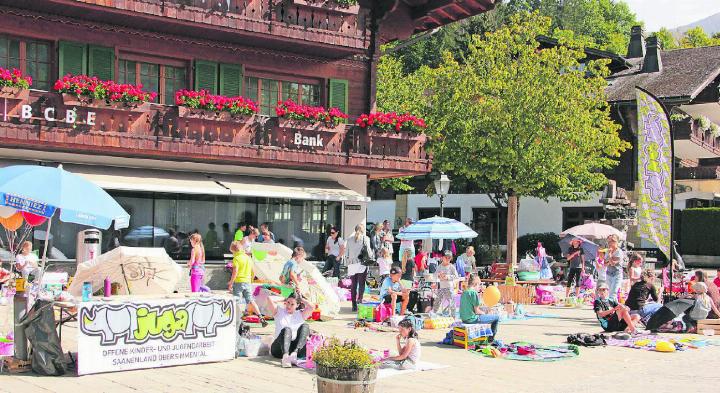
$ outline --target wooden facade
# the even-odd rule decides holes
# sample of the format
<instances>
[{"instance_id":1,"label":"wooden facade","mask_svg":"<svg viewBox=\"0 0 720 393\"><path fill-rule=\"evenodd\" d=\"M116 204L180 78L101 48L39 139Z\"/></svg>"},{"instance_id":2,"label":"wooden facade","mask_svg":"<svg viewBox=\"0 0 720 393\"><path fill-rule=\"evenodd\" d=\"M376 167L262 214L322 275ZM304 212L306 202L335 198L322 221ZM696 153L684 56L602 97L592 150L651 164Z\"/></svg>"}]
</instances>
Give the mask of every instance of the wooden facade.
<instances>
[{"instance_id":1,"label":"wooden facade","mask_svg":"<svg viewBox=\"0 0 720 393\"><path fill-rule=\"evenodd\" d=\"M361 0L357 6L342 8L317 0L0 0L0 66L15 65L35 80L32 91L19 97L7 92L0 94L0 140L5 147L115 156L252 165L361 174L374 178L428 173L431 163L425 151L425 136L407 133L385 134L352 126L355 117L375 108L375 66L381 44L482 12L492 7L494 0L395 0L389 1ZM159 94L158 101L133 109L67 102L60 94L49 91L54 81L67 73L93 75L126 83L141 82ZM230 96L241 95L262 101L263 113L249 119L231 120L190 112L174 105L174 92L182 88L203 89ZM270 106L299 88L310 93L297 97L318 105L339 107L351 116L347 124L327 130L302 124L290 124L274 117ZM323 145L309 148L291 143L297 135L323 139ZM71 124L64 115L73 108L78 120ZM33 109L30 118L20 116L24 104ZM82 123L88 112L94 113L94 124ZM52 108L52 117L45 116L45 109Z\"/></svg>"}]
</instances>

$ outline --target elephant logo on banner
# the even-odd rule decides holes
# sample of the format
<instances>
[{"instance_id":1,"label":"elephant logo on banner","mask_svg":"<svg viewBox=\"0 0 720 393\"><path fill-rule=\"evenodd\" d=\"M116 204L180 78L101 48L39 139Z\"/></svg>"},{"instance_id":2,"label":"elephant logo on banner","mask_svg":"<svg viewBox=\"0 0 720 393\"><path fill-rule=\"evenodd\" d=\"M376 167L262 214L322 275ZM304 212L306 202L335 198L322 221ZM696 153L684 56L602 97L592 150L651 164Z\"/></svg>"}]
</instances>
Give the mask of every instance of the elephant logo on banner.
<instances>
[{"instance_id":1,"label":"elephant logo on banner","mask_svg":"<svg viewBox=\"0 0 720 393\"><path fill-rule=\"evenodd\" d=\"M216 337L217 329L231 324L234 320L234 306L232 300L212 299L214 300L195 300L181 304L172 304L164 306L151 306L146 304L96 305L81 309L79 321L82 333L91 336L100 336L101 346L112 346L121 341L127 344L142 344L152 339L159 339L167 343L175 341L179 336L188 339L194 339L200 337Z\"/></svg>"}]
</instances>

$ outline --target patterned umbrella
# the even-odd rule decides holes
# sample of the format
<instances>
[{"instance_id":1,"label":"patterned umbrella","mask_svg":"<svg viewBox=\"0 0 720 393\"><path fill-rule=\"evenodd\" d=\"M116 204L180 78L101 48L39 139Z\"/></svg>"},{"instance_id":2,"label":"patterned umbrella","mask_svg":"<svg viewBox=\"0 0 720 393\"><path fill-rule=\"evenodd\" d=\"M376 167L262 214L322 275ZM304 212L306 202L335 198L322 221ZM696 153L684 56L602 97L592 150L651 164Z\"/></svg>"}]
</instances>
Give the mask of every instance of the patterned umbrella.
<instances>
[{"instance_id":1,"label":"patterned umbrella","mask_svg":"<svg viewBox=\"0 0 720 393\"><path fill-rule=\"evenodd\" d=\"M474 238L479 235L466 225L453 219L436 216L417 221L400 232L396 237L402 240L446 239L455 239Z\"/></svg>"}]
</instances>

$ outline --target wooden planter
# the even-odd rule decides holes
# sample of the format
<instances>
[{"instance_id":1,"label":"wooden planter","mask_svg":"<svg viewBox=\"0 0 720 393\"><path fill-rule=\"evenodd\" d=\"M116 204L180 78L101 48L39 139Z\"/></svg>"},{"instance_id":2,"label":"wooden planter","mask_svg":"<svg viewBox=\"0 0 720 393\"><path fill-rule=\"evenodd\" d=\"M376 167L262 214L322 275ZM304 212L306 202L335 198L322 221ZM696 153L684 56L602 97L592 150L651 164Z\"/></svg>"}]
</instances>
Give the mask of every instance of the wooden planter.
<instances>
[{"instance_id":1,"label":"wooden planter","mask_svg":"<svg viewBox=\"0 0 720 393\"><path fill-rule=\"evenodd\" d=\"M84 117L84 112L96 112L95 125L91 128L97 131L108 132L133 132L142 125L142 121L146 121L149 110L149 103L143 103L139 104L120 102L109 102L102 100L96 100L88 96L79 96L72 94L62 93L62 103L69 109L74 107L79 112L78 117Z\"/></svg>"},{"instance_id":2,"label":"wooden planter","mask_svg":"<svg viewBox=\"0 0 720 393\"><path fill-rule=\"evenodd\" d=\"M317 379L317 389L318 393L374 393L377 376L377 367L362 369L350 369L332 368L324 366L318 364L316 369Z\"/></svg>"},{"instance_id":3,"label":"wooden planter","mask_svg":"<svg viewBox=\"0 0 720 393\"><path fill-rule=\"evenodd\" d=\"M11 116L15 116L18 112L21 105L29 101L29 90L25 89L10 87L0 87L0 119L7 122L7 118Z\"/></svg>"},{"instance_id":4,"label":"wooden planter","mask_svg":"<svg viewBox=\"0 0 720 393\"><path fill-rule=\"evenodd\" d=\"M332 0L292 0L292 4L297 6L315 9L319 11L329 12L341 14L354 15L358 15L360 8L359 3L348 7L344 7L338 4Z\"/></svg>"},{"instance_id":5,"label":"wooden planter","mask_svg":"<svg viewBox=\"0 0 720 393\"><path fill-rule=\"evenodd\" d=\"M217 112L189 108L182 106L178 106L178 120L177 125L182 137L198 141L227 143L236 145L240 144L249 145L254 144L254 132L255 116L237 116L225 111Z\"/></svg>"},{"instance_id":6,"label":"wooden planter","mask_svg":"<svg viewBox=\"0 0 720 393\"><path fill-rule=\"evenodd\" d=\"M296 150L310 150L315 151L338 152L343 151L343 145L346 135L346 125L342 123L336 126L326 124L318 122L299 121L280 118L277 121L277 126L272 126L270 138L270 145L282 148Z\"/></svg>"},{"instance_id":7,"label":"wooden planter","mask_svg":"<svg viewBox=\"0 0 720 393\"><path fill-rule=\"evenodd\" d=\"M426 140L426 135L407 131L402 131L398 132L381 130L374 127L364 129L360 129L358 133L358 152L364 154L386 156L394 156L410 158L420 158L424 153L424 147Z\"/></svg>"}]
</instances>

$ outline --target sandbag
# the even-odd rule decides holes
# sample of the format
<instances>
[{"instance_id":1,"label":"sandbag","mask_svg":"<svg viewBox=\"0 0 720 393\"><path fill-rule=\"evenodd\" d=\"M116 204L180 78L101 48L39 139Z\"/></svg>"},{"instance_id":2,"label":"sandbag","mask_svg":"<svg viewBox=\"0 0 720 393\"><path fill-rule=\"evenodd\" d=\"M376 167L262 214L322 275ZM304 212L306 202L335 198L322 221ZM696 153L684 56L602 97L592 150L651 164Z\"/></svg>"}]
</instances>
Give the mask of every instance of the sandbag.
<instances>
[{"instance_id":1,"label":"sandbag","mask_svg":"<svg viewBox=\"0 0 720 393\"><path fill-rule=\"evenodd\" d=\"M52 301L38 299L28 313L20 320L20 324L24 329L26 337L31 346L31 366L33 371L42 375L50 375L57 376L65 374L66 370L66 363L57 332L55 328L55 322L54 311L52 305Z\"/></svg>"}]
</instances>

